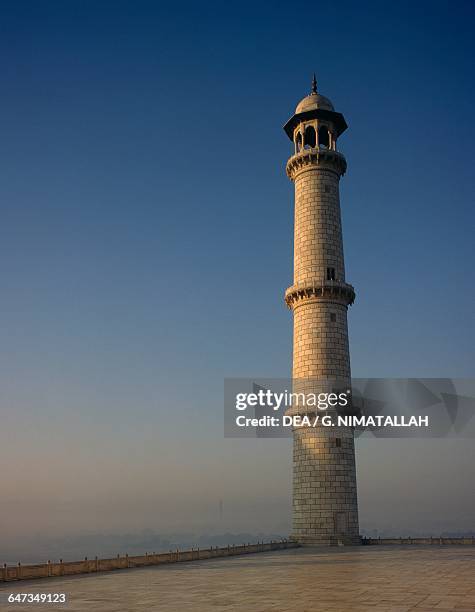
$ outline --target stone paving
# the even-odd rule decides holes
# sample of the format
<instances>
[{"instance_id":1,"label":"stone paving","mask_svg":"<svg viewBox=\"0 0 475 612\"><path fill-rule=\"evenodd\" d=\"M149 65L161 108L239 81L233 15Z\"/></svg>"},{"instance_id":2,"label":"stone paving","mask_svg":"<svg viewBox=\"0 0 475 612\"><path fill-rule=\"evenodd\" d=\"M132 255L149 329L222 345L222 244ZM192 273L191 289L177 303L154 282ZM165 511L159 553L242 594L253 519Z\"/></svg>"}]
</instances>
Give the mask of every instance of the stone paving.
<instances>
[{"instance_id":1,"label":"stone paving","mask_svg":"<svg viewBox=\"0 0 475 612\"><path fill-rule=\"evenodd\" d=\"M444 610L475 611L475 546L370 546L326 549L297 549L112 572L103 574L10 583L0 585L0 596L13 592L66 592L70 599L66 607L37 605L3 604L2 610L12 611L53 610L112 612L208 612L234 611L257 612L346 612L355 611L388 612L435 612Z\"/></svg>"}]
</instances>

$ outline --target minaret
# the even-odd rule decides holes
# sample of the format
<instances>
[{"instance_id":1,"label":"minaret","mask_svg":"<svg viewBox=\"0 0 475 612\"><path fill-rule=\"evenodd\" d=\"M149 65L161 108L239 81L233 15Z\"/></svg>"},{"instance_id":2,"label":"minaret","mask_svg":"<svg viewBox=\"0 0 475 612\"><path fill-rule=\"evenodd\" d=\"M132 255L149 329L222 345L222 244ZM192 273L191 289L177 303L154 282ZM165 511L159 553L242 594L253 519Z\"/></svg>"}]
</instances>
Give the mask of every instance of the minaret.
<instances>
[{"instance_id":1,"label":"minaret","mask_svg":"<svg viewBox=\"0 0 475 612\"><path fill-rule=\"evenodd\" d=\"M295 113L283 128L294 145L294 153L287 162L286 171L295 186L294 271L294 283L285 293L285 300L294 317L293 347L293 391L305 389L315 391L351 390L351 381L347 323L347 310L355 296L353 287L345 281L345 273L339 197L339 181L346 169L346 159L337 149L337 140L347 127L343 115L335 111L331 101L317 92L317 83L314 75L311 93L297 105ZM305 545L360 544L358 521L354 438L352 428L316 427L298 427L294 429L293 474L293 538ZM291 413L303 415L311 413L315 408L292 406Z\"/></svg>"}]
</instances>

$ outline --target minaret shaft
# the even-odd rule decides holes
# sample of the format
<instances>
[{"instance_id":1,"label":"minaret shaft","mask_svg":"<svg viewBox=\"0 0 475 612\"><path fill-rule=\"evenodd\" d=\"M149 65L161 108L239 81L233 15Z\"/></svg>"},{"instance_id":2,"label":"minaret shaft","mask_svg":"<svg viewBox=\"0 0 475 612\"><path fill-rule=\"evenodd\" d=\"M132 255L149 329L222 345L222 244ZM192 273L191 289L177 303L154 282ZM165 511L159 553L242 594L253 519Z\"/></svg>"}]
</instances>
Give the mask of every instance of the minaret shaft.
<instances>
[{"instance_id":1,"label":"minaret shaft","mask_svg":"<svg viewBox=\"0 0 475 612\"><path fill-rule=\"evenodd\" d=\"M295 180L294 270L294 283L309 280L322 280L326 278L327 267L334 267L336 278L344 280L345 276L339 198L339 173L330 170L320 169L316 164L296 175Z\"/></svg>"}]
</instances>

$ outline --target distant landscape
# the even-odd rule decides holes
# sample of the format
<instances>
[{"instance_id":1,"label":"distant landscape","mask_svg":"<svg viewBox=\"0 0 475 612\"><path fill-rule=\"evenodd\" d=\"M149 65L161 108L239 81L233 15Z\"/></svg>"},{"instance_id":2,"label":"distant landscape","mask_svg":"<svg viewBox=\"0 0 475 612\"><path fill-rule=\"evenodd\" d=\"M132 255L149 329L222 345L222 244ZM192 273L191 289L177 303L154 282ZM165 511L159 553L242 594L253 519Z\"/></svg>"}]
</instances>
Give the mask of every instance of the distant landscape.
<instances>
[{"instance_id":1,"label":"distant landscape","mask_svg":"<svg viewBox=\"0 0 475 612\"><path fill-rule=\"evenodd\" d=\"M216 535L208 534L199 534L182 532L163 535L156 533L152 530L145 529L138 533L120 534L88 534L55 538L38 536L23 540L20 545L9 547L2 546L0 553L0 564L14 565L20 561L24 563L41 563L48 560L55 561L62 559L66 561L80 560L86 557L91 558L97 557L102 558L114 557L118 554L138 555L155 552L165 552L178 549L182 550L194 547L206 548L212 546L221 546L283 539L287 534L265 532L255 533L225 533Z\"/></svg>"},{"instance_id":2,"label":"distant landscape","mask_svg":"<svg viewBox=\"0 0 475 612\"><path fill-rule=\"evenodd\" d=\"M2 546L0 553L0 564L15 565L20 561L24 564L29 563L42 563L48 560L55 561L61 560L70 561L97 557L107 558L125 554L136 555L180 549L205 548L212 546L223 546L261 541L279 540L288 537L286 533L260 532L247 532L235 533L227 532L220 534L203 534L180 532L181 533L159 534L149 528L136 533L118 534L107 534L95 533L54 538L39 536L23 540L20 546L10 547ZM361 529L361 535L365 537L471 537L475 537L475 531L448 531L440 533L410 530L406 534L395 530L369 530Z\"/></svg>"}]
</instances>

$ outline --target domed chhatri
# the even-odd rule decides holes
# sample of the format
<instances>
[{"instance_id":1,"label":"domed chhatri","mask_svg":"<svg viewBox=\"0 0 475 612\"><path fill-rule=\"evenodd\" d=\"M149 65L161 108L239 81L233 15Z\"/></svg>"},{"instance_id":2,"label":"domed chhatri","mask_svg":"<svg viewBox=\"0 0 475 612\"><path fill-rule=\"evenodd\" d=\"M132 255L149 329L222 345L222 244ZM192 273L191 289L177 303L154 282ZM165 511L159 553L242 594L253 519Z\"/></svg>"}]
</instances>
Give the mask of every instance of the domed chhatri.
<instances>
[{"instance_id":1,"label":"domed chhatri","mask_svg":"<svg viewBox=\"0 0 475 612\"><path fill-rule=\"evenodd\" d=\"M314 74L311 93L303 98L298 104L293 115L284 126L284 129L290 139L294 141L296 128L300 125L312 121L316 126L318 122L329 127L331 125L335 138L343 133L347 127L346 121L341 113L336 112L332 103L328 98L318 93L316 79Z\"/></svg>"},{"instance_id":2,"label":"domed chhatri","mask_svg":"<svg viewBox=\"0 0 475 612\"><path fill-rule=\"evenodd\" d=\"M312 110L321 109L330 111L334 111L334 108L330 100L326 97L322 95L315 92L307 96L300 101L296 108L295 113L296 114Z\"/></svg>"},{"instance_id":3,"label":"domed chhatri","mask_svg":"<svg viewBox=\"0 0 475 612\"><path fill-rule=\"evenodd\" d=\"M300 101L295 110L295 114L318 109L322 109L330 111L334 111L333 105L329 99L322 95L317 92L317 85L315 73L314 73L312 82L312 86L311 93Z\"/></svg>"}]
</instances>

